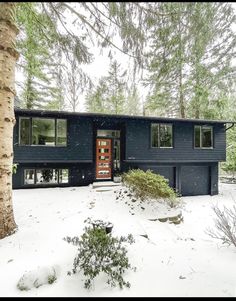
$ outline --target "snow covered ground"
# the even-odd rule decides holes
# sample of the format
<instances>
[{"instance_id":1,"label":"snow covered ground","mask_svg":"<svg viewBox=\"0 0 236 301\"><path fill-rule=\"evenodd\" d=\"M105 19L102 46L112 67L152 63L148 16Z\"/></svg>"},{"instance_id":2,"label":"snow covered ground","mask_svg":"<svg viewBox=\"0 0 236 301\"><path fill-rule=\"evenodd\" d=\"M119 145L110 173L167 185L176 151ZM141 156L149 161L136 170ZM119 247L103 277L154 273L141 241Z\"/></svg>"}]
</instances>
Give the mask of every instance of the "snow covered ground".
<instances>
[{"instance_id":1,"label":"snow covered ground","mask_svg":"<svg viewBox=\"0 0 236 301\"><path fill-rule=\"evenodd\" d=\"M110 190L102 189L93 189L91 185L86 187L15 190L13 196L15 219L19 229L15 234L0 240L0 297L19 296L57 296L61 297L70 296L110 297L119 296L127 297L136 296L180 296L187 297L204 296L211 297L236 297L236 250L234 246L227 247L219 241L212 238L205 233L206 228L214 226L214 213L211 205L232 206L236 197L236 184L220 184L220 195L214 196L182 197L183 205L181 209L184 221L177 225L167 222L163 223L155 219L164 213L161 205L149 204L140 205L136 202L118 199L116 191L120 187L114 187ZM125 273L124 280L131 282L131 287L122 289L109 287L104 276L99 277L94 281L94 286L90 291L84 288L83 277L81 273L71 276L67 276L67 271L71 270L76 251L76 247L64 241L63 236L81 236L85 225L84 220L89 217L107 220L114 224L112 232L115 236L126 235L131 232L135 239L135 243L127 246L131 265L137 268L136 272L130 270ZM20 291L17 287L17 283L24 273L29 272L33 275L52 268L57 272L57 280L52 284L48 284L26 291Z\"/></svg>"}]
</instances>

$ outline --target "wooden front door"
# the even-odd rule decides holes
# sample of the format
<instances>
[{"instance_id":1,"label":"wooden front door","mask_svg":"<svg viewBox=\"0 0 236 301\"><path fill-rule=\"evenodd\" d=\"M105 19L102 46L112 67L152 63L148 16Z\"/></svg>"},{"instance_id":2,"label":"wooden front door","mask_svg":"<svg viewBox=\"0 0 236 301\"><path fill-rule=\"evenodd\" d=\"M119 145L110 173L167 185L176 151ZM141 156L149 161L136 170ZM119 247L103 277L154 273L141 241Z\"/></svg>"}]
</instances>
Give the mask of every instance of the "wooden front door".
<instances>
[{"instance_id":1,"label":"wooden front door","mask_svg":"<svg viewBox=\"0 0 236 301\"><path fill-rule=\"evenodd\" d=\"M110 139L97 138L96 141L96 179L111 179L112 157L112 140Z\"/></svg>"}]
</instances>

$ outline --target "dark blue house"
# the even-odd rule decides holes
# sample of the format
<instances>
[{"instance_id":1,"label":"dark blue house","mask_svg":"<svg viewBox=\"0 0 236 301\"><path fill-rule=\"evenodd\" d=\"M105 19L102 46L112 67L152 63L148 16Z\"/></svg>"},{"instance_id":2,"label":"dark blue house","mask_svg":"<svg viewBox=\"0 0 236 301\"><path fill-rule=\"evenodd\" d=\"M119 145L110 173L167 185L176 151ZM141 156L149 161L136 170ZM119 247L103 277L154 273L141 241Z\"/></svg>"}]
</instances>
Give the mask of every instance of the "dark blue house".
<instances>
[{"instance_id":1,"label":"dark blue house","mask_svg":"<svg viewBox=\"0 0 236 301\"><path fill-rule=\"evenodd\" d=\"M18 164L17 172L13 176L13 188L24 188L62 186L72 186L87 185L95 181L112 180L115 173L127 171L131 168L150 169L162 175L169 180L169 184L177 190L181 195L202 195L207 194L214 195L218 193L218 162L226 160L226 131L235 123L227 121L197 120L139 116L114 115L89 113L78 113L19 109L15 109L16 123L14 130L14 163Z\"/></svg>"}]
</instances>

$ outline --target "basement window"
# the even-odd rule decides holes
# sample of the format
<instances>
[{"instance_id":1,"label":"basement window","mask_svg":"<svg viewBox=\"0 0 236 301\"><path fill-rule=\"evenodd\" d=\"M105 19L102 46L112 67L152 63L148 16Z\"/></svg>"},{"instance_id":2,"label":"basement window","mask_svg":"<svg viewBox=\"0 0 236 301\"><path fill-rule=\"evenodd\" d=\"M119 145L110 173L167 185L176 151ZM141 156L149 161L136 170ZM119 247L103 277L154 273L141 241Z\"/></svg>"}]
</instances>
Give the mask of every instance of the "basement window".
<instances>
[{"instance_id":1,"label":"basement window","mask_svg":"<svg viewBox=\"0 0 236 301\"><path fill-rule=\"evenodd\" d=\"M50 185L61 184L65 184L69 182L69 170L67 169L57 169L44 168L40 169L25 169L24 172L24 185L37 185L35 186L42 185Z\"/></svg>"},{"instance_id":2,"label":"basement window","mask_svg":"<svg viewBox=\"0 0 236 301\"><path fill-rule=\"evenodd\" d=\"M31 185L35 184L35 170L33 169L25 169L24 172L24 185Z\"/></svg>"}]
</instances>

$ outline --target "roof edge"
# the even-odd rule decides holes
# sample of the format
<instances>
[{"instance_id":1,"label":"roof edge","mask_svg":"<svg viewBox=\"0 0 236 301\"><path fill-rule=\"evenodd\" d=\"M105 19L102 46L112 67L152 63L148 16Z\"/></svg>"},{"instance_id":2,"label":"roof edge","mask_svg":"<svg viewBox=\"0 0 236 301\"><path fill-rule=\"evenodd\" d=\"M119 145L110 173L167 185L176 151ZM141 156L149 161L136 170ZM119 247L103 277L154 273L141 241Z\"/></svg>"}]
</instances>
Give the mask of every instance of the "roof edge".
<instances>
[{"instance_id":1,"label":"roof edge","mask_svg":"<svg viewBox=\"0 0 236 301\"><path fill-rule=\"evenodd\" d=\"M130 115L124 115L100 113L78 112L61 111L51 110L40 110L30 109L14 108L15 113L23 113L28 115L32 113L43 115L59 115L57 114L69 116L92 117L102 117L123 118L133 119L150 120L154 120L171 121L188 122L207 123L228 123L235 124L236 122L236 121L218 120L195 119L185 118L174 118L166 117L152 116Z\"/></svg>"}]
</instances>

